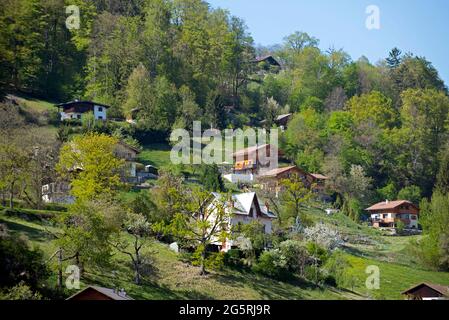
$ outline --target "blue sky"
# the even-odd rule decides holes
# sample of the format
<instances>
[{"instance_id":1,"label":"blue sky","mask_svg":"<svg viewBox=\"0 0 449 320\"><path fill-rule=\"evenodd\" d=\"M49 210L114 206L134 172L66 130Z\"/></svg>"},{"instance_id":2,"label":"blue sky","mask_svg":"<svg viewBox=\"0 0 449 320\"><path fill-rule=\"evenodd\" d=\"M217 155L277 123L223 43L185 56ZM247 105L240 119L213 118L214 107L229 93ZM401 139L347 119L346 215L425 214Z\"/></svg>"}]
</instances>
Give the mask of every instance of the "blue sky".
<instances>
[{"instance_id":1,"label":"blue sky","mask_svg":"<svg viewBox=\"0 0 449 320\"><path fill-rule=\"evenodd\" d=\"M234 15L244 19L256 44L267 45L281 43L284 37L296 31L304 31L320 40L320 48L325 50L332 46L337 49L342 48L355 60L364 55L372 62L376 62L380 59L386 57L391 48L396 46L404 52L412 52L416 55L423 56L430 60L437 69L442 79L449 85L449 0L443 0L338 0L279 0L275 1L261 0L207 0L212 6L227 9ZM365 22L368 15L365 11L368 5L377 5L380 10L380 30L368 30L365 26Z\"/></svg>"}]
</instances>

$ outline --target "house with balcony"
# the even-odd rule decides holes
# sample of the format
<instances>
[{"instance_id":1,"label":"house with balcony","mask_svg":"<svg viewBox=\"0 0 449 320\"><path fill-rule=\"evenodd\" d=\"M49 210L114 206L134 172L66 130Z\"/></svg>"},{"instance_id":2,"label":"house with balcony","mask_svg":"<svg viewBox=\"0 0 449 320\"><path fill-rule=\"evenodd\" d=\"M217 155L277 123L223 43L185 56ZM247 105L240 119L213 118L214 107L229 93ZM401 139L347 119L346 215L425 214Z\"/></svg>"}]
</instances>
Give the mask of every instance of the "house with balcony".
<instances>
[{"instance_id":1,"label":"house with balcony","mask_svg":"<svg viewBox=\"0 0 449 320\"><path fill-rule=\"evenodd\" d=\"M262 144L243 149L238 151L233 154L233 159L234 163L233 172L235 174L250 175L258 175L270 170L277 166L278 160L282 155L282 154L278 148L269 144Z\"/></svg>"},{"instance_id":2,"label":"house with balcony","mask_svg":"<svg viewBox=\"0 0 449 320\"><path fill-rule=\"evenodd\" d=\"M92 112L96 120L107 120L107 110L110 106L103 104L95 102L89 101L83 101L75 100L68 102L55 105L57 107L61 117L61 121L72 119L76 119L80 120L83 114L90 112Z\"/></svg>"},{"instance_id":3,"label":"house with balcony","mask_svg":"<svg viewBox=\"0 0 449 320\"><path fill-rule=\"evenodd\" d=\"M372 225L375 228L396 228L399 221L402 221L404 224L406 229L418 229L418 223L419 209L416 205L409 201L405 200L400 200L392 201L386 200L386 201L377 203L370 207L364 210L369 212Z\"/></svg>"}]
</instances>

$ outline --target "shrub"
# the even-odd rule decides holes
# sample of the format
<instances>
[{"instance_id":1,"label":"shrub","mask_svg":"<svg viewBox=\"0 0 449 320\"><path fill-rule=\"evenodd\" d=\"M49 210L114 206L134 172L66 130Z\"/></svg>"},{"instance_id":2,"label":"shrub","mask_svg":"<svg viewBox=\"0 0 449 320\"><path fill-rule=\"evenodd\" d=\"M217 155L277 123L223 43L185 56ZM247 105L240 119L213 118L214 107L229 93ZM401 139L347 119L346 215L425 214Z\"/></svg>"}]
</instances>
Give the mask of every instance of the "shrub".
<instances>
[{"instance_id":1,"label":"shrub","mask_svg":"<svg viewBox=\"0 0 449 320\"><path fill-rule=\"evenodd\" d=\"M229 249L224 255L224 264L228 266L240 266L242 265L241 256L241 251L237 249Z\"/></svg>"},{"instance_id":2,"label":"shrub","mask_svg":"<svg viewBox=\"0 0 449 320\"><path fill-rule=\"evenodd\" d=\"M269 277L277 279L284 279L289 277L290 275L286 267L286 262L283 258L279 249L274 249L272 250L264 251L260 256L257 263L251 269L256 273L262 274Z\"/></svg>"},{"instance_id":3,"label":"shrub","mask_svg":"<svg viewBox=\"0 0 449 320\"><path fill-rule=\"evenodd\" d=\"M10 235L6 227L2 227L2 231L0 234L0 287L8 287L16 285L21 282L29 286L33 289L37 288L38 284L49 276L49 271L45 263L43 252L36 248L30 249L27 241L14 235Z\"/></svg>"},{"instance_id":4,"label":"shrub","mask_svg":"<svg viewBox=\"0 0 449 320\"><path fill-rule=\"evenodd\" d=\"M311 257L311 259L315 260L315 264L319 265L323 264L327 261L329 253L328 252L325 248L314 242L308 242L306 246L308 252Z\"/></svg>"},{"instance_id":5,"label":"shrub","mask_svg":"<svg viewBox=\"0 0 449 320\"><path fill-rule=\"evenodd\" d=\"M328 260L325 265L325 269L328 273L328 276L333 278L335 282L335 285L341 288L348 287L352 287L354 278L350 271L351 267L352 267L349 261L342 252L338 251L331 255L331 256Z\"/></svg>"},{"instance_id":6,"label":"shrub","mask_svg":"<svg viewBox=\"0 0 449 320\"><path fill-rule=\"evenodd\" d=\"M305 267L304 274L305 279L306 279L315 283L316 284L325 283L327 278L326 274L318 267L314 265L309 265Z\"/></svg>"},{"instance_id":7,"label":"shrub","mask_svg":"<svg viewBox=\"0 0 449 320\"><path fill-rule=\"evenodd\" d=\"M404 222L400 220L399 219L396 223L396 230L398 234L402 234L403 233L406 226Z\"/></svg>"},{"instance_id":8,"label":"shrub","mask_svg":"<svg viewBox=\"0 0 449 320\"><path fill-rule=\"evenodd\" d=\"M286 267L289 271L293 273L297 273L301 276L305 275L304 274L304 269L306 265L310 260L309 254L304 244L298 241L292 240L287 240L280 243L279 246L280 252L281 250L282 260L286 260Z\"/></svg>"},{"instance_id":9,"label":"shrub","mask_svg":"<svg viewBox=\"0 0 449 320\"><path fill-rule=\"evenodd\" d=\"M9 289L5 292L4 293L0 293L0 300L41 300L42 296L38 293L37 292L33 292L30 287L23 282L20 282L19 284Z\"/></svg>"},{"instance_id":10,"label":"shrub","mask_svg":"<svg viewBox=\"0 0 449 320\"><path fill-rule=\"evenodd\" d=\"M215 270L220 270L222 269L224 265L225 253L221 252L212 252L214 253L209 253L206 259L205 264L206 268L212 269Z\"/></svg>"}]
</instances>

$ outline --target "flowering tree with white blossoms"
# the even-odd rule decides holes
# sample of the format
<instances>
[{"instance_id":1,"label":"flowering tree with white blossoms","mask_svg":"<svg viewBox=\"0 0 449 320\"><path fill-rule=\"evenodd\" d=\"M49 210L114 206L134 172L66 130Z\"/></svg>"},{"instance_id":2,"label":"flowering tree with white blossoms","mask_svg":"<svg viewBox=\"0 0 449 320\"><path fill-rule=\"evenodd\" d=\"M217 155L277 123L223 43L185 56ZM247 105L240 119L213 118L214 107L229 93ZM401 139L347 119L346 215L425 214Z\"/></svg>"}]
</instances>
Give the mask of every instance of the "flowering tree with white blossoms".
<instances>
[{"instance_id":1,"label":"flowering tree with white blossoms","mask_svg":"<svg viewBox=\"0 0 449 320\"><path fill-rule=\"evenodd\" d=\"M319 223L312 226L304 229L304 236L308 241L312 241L320 245L329 250L333 250L337 248L342 246L344 242L341 237L337 230L329 227L323 223Z\"/></svg>"}]
</instances>

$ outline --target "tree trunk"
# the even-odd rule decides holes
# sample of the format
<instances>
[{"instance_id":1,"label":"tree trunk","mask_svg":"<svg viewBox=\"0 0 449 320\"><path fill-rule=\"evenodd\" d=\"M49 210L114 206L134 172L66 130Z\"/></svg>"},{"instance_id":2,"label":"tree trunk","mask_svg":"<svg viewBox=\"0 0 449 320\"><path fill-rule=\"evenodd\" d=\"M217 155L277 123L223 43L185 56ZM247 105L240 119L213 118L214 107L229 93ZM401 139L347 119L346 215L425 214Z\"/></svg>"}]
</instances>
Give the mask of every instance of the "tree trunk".
<instances>
[{"instance_id":1,"label":"tree trunk","mask_svg":"<svg viewBox=\"0 0 449 320\"><path fill-rule=\"evenodd\" d=\"M14 183L12 183L10 187L10 194L9 205L10 209L13 209L14 207L13 198L14 194L13 189L14 191Z\"/></svg>"},{"instance_id":2,"label":"tree trunk","mask_svg":"<svg viewBox=\"0 0 449 320\"><path fill-rule=\"evenodd\" d=\"M135 273L135 284L139 285L141 284L140 269L139 263L137 261L134 263Z\"/></svg>"},{"instance_id":3,"label":"tree trunk","mask_svg":"<svg viewBox=\"0 0 449 320\"><path fill-rule=\"evenodd\" d=\"M78 251L75 255L75 262L79 269L80 278L83 274L84 270L84 268L83 264L80 259L80 255Z\"/></svg>"},{"instance_id":4,"label":"tree trunk","mask_svg":"<svg viewBox=\"0 0 449 320\"><path fill-rule=\"evenodd\" d=\"M205 265L206 253L206 249L205 246L201 254L201 258L200 271L200 275L206 275Z\"/></svg>"},{"instance_id":5,"label":"tree trunk","mask_svg":"<svg viewBox=\"0 0 449 320\"><path fill-rule=\"evenodd\" d=\"M63 260L62 253L62 248L59 248L58 259L58 288L61 289L62 289L62 285L63 279L62 281L63 276L62 271L62 258Z\"/></svg>"},{"instance_id":6,"label":"tree trunk","mask_svg":"<svg viewBox=\"0 0 449 320\"><path fill-rule=\"evenodd\" d=\"M140 252L139 254L140 249L138 245L138 239L136 236L135 240L134 245L135 254L136 258L134 262L135 272L135 283L138 285L142 284L141 283L141 277L140 273L141 263Z\"/></svg>"}]
</instances>

